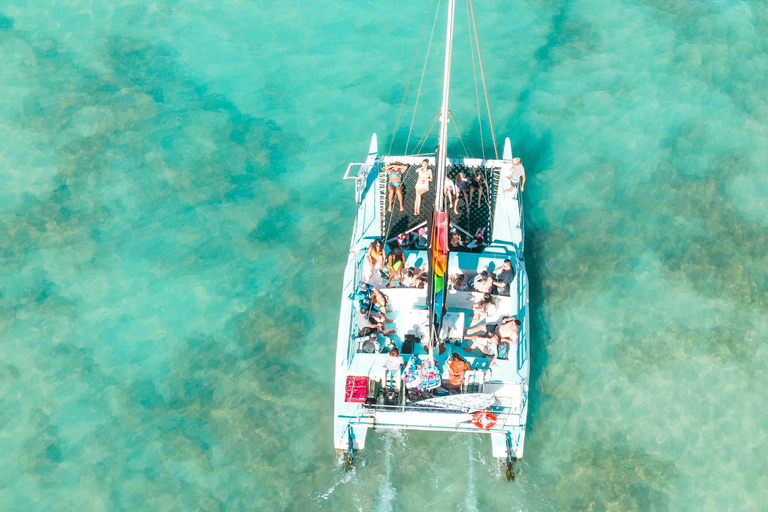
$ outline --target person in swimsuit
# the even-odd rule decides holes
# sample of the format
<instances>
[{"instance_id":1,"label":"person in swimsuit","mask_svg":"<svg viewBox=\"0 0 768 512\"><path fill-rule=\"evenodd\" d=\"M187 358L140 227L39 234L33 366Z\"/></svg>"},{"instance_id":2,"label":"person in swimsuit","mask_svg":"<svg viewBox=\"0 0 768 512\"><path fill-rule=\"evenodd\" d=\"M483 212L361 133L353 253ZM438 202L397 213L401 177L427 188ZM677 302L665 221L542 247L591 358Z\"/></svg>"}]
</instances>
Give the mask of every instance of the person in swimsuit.
<instances>
[{"instance_id":1,"label":"person in swimsuit","mask_svg":"<svg viewBox=\"0 0 768 512\"><path fill-rule=\"evenodd\" d=\"M384 245L381 239L376 239L370 246L365 258L368 269L367 270L365 281L369 281L373 275L376 269L383 269L385 262L385 258Z\"/></svg>"},{"instance_id":2,"label":"person in swimsuit","mask_svg":"<svg viewBox=\"0 0 768 512\"><path fill-rule=\"evenodd\" d=\"M444 188L444 192L445 196L448 200L449 208L453 208L453 204L455 199L457 199L457 192L456 187L453 181L446 175L445 179Z\"/></svg>"},{"instance_id":3,"label":"person in swimsuit","mask_svg":"<svg viewBox=\"0 0 768 512\"><path fill-rule=\"evenodd\" d=\"M389 270L389 278L386 286L391 287L392 280L396 275L400 286L403 286L403 273L405 261L403 248L397 246L392 248L387 258L387 266Z\"/></svg>"},{"instance_id":4,"label":"person in swimsuit","mask_svg":"<svg viewBox=\"0 0 768 512\"><path fill-rule=\"evenodd\" d=\"M418 287L419 278L423 271L419 268L413 267L409 267L404 270L403 286L410 288L414 288Z\"/></svg>"},{"instance_id":5,"label":"person in swimsuit","mask_svg":"<svg viewBox=\"0 0 768 512\"><path fill-rule=\"evenodd\" d=\"M482 299L473 305L473 316L470 324L475 324L479 322L483 319L487 317L488 312L491 306L496 307L496 301L493 296L489 293L485 293Z\"/></svg>"},{"instance_id":6,"label":"person in swimsuit","mask_svg":"<svg viewBox=\"0 0 768 512\"><path fill-rule=\"evenodd\" d=\"M473 279L472 286L475 291L483 293L490 293L492 289L493 285L493 281L487 270L483 270Z\"/></svg>"},{"instance_id":7,"label":"person in swimsuit","mask_svg":"<svg viewBox=\"0 0 768 512\"><path fill-rule=\"evenodd\" d=\"M408 166L399 162L395 162L384 167L383 169L387 174L388 202L388 212L392 211L393 200L396 193L400 206L400 211L404 211L403 204L403 196L402 194L403 184L402 180L408 168Z\"/></svg>"},{"instance_id":8,"label":"person in swimsuit","mask_svg":"<svg viewBox=\"0 0 768 512\"><path fill-rule=\"evenodd\" d=\"M468 348L464 346L463 351L470 352L477 348L484 354L487 356L492 356L493 358L489 364L489 366L493 366L497 360L499 336L495 333L491 331L483 334L472 335L464 337L464 340L472 341L472 345Z\"/></svg>"},{"instance_id":9,"label":"person in swimsuit","mask_svg":"<svg viewBox=\"0 0 768 512\"><path fill-rule=\"evenodd\" d=\"M456 177L455 185L456 189L455 196L456 200L454 204L454 214L458 214L458 205L459 193L461 193L464 199L465 206L468 214L469 210L469 206L470 202L467 194L467 190L470 184L470 181L463 172L459 172Z\"/></svg>"},{"instance_id":10,"label":"person in swimsuit","mask_svg":"<svg viewBox=\"0 0 768 512\"><path fill-rule=\"evenodd\" d=\"M471 184L469 188L469 200L471 204L473 196L476 191L478 194L478 200L477 205L479 209L481 205L481 201L484 191L487 195L486 196L490 201L490 193L488 184L484 175L482 171L478 170L473 176Z\"/></svg>"},{"instance_id":11,"label":"person in swimsuit","mask_svg":"<svg viewBox=\"0 0 768 512\"><path fill-rule=\"evenodd\" d=\"M425 159L421 162L421 166L417 169L418 179L415 188L414 215L420 215L421 198L425 192L429 191L430 183L433 179L432 171L429 167L429 161Z\"/></svg>"},{"instance_id":12,"label":"person in swimsuit","mask_svg":"<svg viewBox=\"0 0 768 512\"><path fill-rule=\"evenodd\" d=\"M503 342L510 343L510 346L517 344L519 337L519 327L521 323L519 319L515 317L510 317L504 319L496 329L496 333Z\"/></svg>"}]
</instances>

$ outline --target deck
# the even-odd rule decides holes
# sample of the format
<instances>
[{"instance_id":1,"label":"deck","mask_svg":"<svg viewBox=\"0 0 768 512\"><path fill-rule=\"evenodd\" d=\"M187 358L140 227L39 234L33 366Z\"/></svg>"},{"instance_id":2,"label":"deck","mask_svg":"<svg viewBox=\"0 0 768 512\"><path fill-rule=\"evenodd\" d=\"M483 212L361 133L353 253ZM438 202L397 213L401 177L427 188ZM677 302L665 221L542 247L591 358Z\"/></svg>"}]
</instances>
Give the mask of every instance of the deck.
<instances>
[{"instance_id":1,"label":"deck","mask_svg":"<svg viewBox=\"0 0 768 512\"><path fill-rule=\"evenodd\" d=\"M431 182L429 191L422 196L420 215L413 215L418 163L410 165L403 178L403 200L404 211L400 212L397 197L394 198L392 212L387 212L388 204L387 173L381 172L379 176L380 208L382 223L381 232L385 235L384 240L388 242L401 233L414 231L427 224L434 208L436 190L443 191L443 183L437 185L436 181ZM496 192L498 188L499 174L498 168L472 167L461 165L448 165L447 174L454 182L458 172L463 172L469 179L477 172L483 173L490 189L490 198L484 193L478 208L477 194L474 195L471 206L468 210L461 193L459 195L458 215L454 215L452 208L449 212L450 222L462 233L462 237L467 244L479 228L485 228L485 240L492 239L492 220L496 205ZM430 165L431 170L435 173L434 165ZM446 208L450 207L446 199Z\"/></svg>"}]
</instances>

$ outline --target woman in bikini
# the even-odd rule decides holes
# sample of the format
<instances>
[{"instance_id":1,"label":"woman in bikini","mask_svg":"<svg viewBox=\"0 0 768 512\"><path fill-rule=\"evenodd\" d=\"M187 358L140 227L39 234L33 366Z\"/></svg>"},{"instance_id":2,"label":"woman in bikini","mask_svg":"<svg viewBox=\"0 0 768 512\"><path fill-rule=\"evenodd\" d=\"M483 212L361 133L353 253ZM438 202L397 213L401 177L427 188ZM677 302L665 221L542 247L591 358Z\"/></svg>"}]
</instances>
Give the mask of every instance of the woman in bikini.
<instances>
[{"instance_id":1,"label":"woman in bikini","mask_svg":"<svg viewBox=\"0 0 768 512\"><path fill-rule=\"evenodd\" d=\"M392 248L387 258L387 266L389 270L389 278L386 286L389 288L394 277L396 276L400 285L403 286L403 273L405 261L404 252L402 248L398 246Z\"/></svg>"},{"instance_id":2,"label":"woman in bikini","mask_svg":"<svg viewBox=\"0 0 768 512\"><path fill-rule=\"evenodd\" d=\"M383 169L387 174L388 202L388 212L392 212L392 208L394 196L396 194L399 201L401 213L404 210L403 205L403 196L402 194L403 184L402 180L408 168L408 166L399 162L395 162L384 167Z\"/></svg>"},{"instance_id":3,"label":"woman in bikini","mask_svg":"<svg viewBox=\"0 0 768 512\"><path fill-rule=\"evenodd\" d=\"M490 194L488 184L483 173L479 169L473 177L471 184L469 188L469 202L471 203L476 190L478 194L478 201L477 205L479 209L481 205L481 199L485 191L486 197L490 200Z\"/></svg>"},{"instance_id":4,"label":"woman in bikini","mask_svg":"<svg viewBox=\"0 0 768 512\"><path fill-rule=\"evenodd\" d=\"M376 239L370 246L365 258L368 267L365 281L370 280L373 274L376 269L383 269L385 262L385 258L384 245L381 239Z\"/></svg>"},{"instance_id":5,"label":"woman in bikini","mask_svg":"<svg viewBox=\"0 0 768 512\"><path fill-rule=\"evenodd\" d=\"M419 215L422 195L428 191L430 187L430 183L433 179L432 171L429 167L429 161L425 159L421 162L421 166L417 169L418 179L415 188L414 215Z\"/></svg>"},{"instance_id":6,"label":"woman in bikini","mask_svg":"<svg viewBox=\"0 0 768 512\"><path fill-rule=\"evenodd\" d=\"M458 206L459 192L463 196L466 209L468 214L469 210L469 204L470 204L467 193L467 190L470 184L470 181L463 172L459 172L456 177L456 181L455 182L456 188L454 208L454 214L458 214Z\"/></svg>"}]
</instances>

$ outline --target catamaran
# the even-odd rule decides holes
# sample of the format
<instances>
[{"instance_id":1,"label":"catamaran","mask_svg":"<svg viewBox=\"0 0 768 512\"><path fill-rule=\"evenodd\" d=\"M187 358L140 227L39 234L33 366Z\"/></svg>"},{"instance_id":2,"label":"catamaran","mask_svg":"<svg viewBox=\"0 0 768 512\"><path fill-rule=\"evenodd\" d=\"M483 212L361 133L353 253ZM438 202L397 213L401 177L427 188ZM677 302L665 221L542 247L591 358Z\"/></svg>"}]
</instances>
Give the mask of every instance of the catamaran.
<instances>
[{"instance_id":1,"label":"catamaran","mask_svg":"<svg viewBox=\"0 0 768 512\"><path fill-rule=\"evenodd\" d=\"M438 146L434 154L380 155L377 136L373 134L365 162L350 163L343 178L355 180L356 215L344 277L336 352L334 411L334 445L348 470L352 467L356 451L363 450L370 430L396 429L490 435L493 456L504 461L507 479L514 478L513 463L523 457L528 403L530 360L528 285L524 256L524 229L519 160L513 158L510 138L506 138L501 158L448 157L449 93L455 0L449 0ZM388 270L398 273L400 287L388 287L385 271L369 256L370 246L377 240L402 250L401 260ZM417 215L410 207L410 199L423 183L415 184L426 167L435 174ZM465 184L454 200L463 199L463 207L451 209L444 192L446 177ZM394 165L406 197L406 208L400 212L398 200L393 202L391 172ZM401 286L403 268L412 275L424 268L425 285ZM507 282L496 282L491 300L478 290L480 281L499 279L506 268ZM517 325L517 337L502 337L498 328L511 320ZM465 199L467 183L473 183L480 197ZM475 44L484 86L487 94L479 47ZM472 8L470 22L477 32ZM486 301L487 309L475 306Z\"/></svg>"}]
</instances>

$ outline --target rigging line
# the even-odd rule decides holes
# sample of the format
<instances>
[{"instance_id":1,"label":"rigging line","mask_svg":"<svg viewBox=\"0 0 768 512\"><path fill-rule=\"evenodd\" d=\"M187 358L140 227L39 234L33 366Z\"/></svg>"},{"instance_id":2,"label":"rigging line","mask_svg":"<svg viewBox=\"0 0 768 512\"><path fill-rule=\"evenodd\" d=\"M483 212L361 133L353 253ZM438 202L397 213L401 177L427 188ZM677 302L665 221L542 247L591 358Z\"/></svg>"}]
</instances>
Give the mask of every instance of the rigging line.
<instances>
[{"instance_id":1,"label":"rigging line","mask_svg":"<svg viewBox=\"0 0 768 512\"><path fill-rule=\"evenodd\" d=\"M408 135L405 152L406 156L408 153L408 147L418 106L421 91L428 61L428 60L437 20L437 15L439 11L441 0L438 0L438 3L428 46L423 69L417 95Z\"/></svg>"},{"instance_id":2,"label":"rigging line","mask_svg":"<svg viewBox=\"0 0 768 512\"><path fill-rule=\"evenodd\" d=\"M399 111L395 126L387 153L388 157L390 155L397 131L398 130L401 117L405 104L410 86L420 50L431 10L435 0L432 0L423 26L417 50L407 84L407 85Z\"/></svg>"},{"instance_id":3,"label":"rigging line","mask_svg":"<svg viewBox=\"0 0 768 512\"><path fill-rule=\"evenodd\" d=\"M469 38L472 61L474 82L476 97L477 112L481 144L481 148L484 161L485 159L485 153L483 133L481 116L477 78L475 60L475 51L473 43L471 23L468 23ZM468 18L468 22L470 18L469 0L466 0Z\"/></svg>"},{"instance_id":4,"label":"rigging line","mask_svg":"<svg viewBox=\"0 0 768 512\"><path fill-rule=\"evenodd\" d=\"M479 40L477 33L477 25L474 12L473 4L473 0L469 0L471 14L476 46L478 53L478 58L481 75L489 120L489 124L491 129L491 133L496 159L498 159L498 153L497 146L493 124L490 107L487 87L481 53Z\"/></svg>"},{"instance_id":5,"label":"rigging line","mask_svg":"<svg viewBox=\"0 0 768 512\"><path fill-rule=\"evenodd\" d=\"M423 137L419 140L419 144L416 150L415 149L415 154L420 154L421 150L422 149L436 122L439 119L440 113L438 110L438 113L433 120L429 128Z\"/></svg>"},{"instance_id":6,"label":"rigging line","mask_svg":"<svg viewBox=\"0 0 768 512\"><path fill-rule=\"evenodd\" d=\"M470 153L464 143L463 139L463 135L453 115L451 110L449 109L448 108L449 115L450 117L453 121L459 136L460 141L465 152L465 155L472 156L470 157L474 158L474 155L470 154Z\"/></svg>"}]
</instances>

